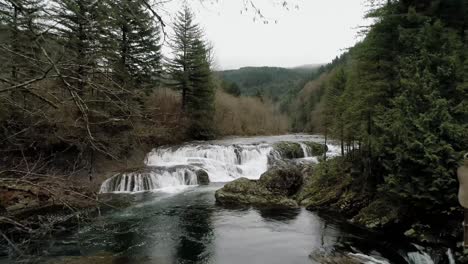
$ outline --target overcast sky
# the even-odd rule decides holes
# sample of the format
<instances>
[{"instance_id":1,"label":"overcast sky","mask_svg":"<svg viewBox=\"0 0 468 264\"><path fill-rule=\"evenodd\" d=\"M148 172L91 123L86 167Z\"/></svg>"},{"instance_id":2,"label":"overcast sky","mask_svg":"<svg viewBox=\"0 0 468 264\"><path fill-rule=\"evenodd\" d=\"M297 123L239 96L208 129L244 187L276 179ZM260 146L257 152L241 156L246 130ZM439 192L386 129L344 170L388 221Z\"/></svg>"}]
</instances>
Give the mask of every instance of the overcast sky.
<instances>
[{"instance_id":1,"label":"overcast sky","mask_svg":"<svg viewBox=\"0 0 468 264\"><path fill-rule=\"evenodd\" d=\"M197 20L205 31L206 37L214 46L217 69L233 69L246 66L269 66L292 67L307 64L327 63L353 45L359 40L358 27L370 23L364 19L366 8L363 0L289 0L290 6L289 11L282 7L280 0L255 0L263 15L268 18L269 23L265 25L262 19L255 15L252 9L245 11L244 0L205 0L205 4L200 4L200 1L190 0L191 5ZM167 8L169 14L175 9L180 8L180 2L172 2Z\"/></svg>"}]
</instances>

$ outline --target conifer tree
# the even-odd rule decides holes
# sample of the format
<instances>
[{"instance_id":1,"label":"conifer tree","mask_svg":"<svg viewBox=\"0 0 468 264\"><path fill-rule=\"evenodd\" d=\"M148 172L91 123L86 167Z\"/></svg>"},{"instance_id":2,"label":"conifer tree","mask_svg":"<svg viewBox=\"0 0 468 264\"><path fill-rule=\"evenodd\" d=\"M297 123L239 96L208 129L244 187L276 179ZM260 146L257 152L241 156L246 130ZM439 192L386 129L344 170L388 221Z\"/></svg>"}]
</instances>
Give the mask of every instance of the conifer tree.
<instances>
[{"instance_id":1,"label":"conifer tree","mask_svg":"<svg viewBox=\"0 0 468 264\"><path fill-rule=\"evenodd\" d=\"M66 68L66 73L69 78L68 82L75 86L79 94L83 95L92 73L98 66L98 62L102 60L102 48L101 41L106 37L102 34L106 13L103 9L105 1L83 0L54 0L55 4L53 11L54 17L57 24L56 29L58 35L61 43L64 47L64 56L69 61L70 67Z\"/></svg>"},{"instance_id":2,"label":"conifer tree","mask_svg":"<svg viewBox=\"0 0 468 264\"><path fill-rule=\"evenodd\" d=\"M187 5L183 11L179 12L174 27L175 34L172 38L171 48L173 49L173 58L169 61L168 68L171 77L175 88L181 91L182 97L182 108L190 119L189 134L193 139L208 139L214 136L213 120L214 112L214 87L211 74L210 63L210 51L207 44L202 39L202 33L198 26L193 20L193 15Z\"/></svg>"},{"instance_id":3,"label":"conifer tree","mask_svg":"<svg viewBox=\"0 0 468 264\"><path fill-rule=\"evenodd\" d=\"M214 86L212 79L208 55L208 51L205 43L198 39L194 41L189 53L190 61L189 77L188 78L191 85L187 93L187 111L190 118L189 134L192 138L205 140L213 138L215 135L213 120L214 116L214 97L215 93Z\"/></svg>"},{"instance_id":4,"label":"conifer tree","mask_svg":"<svg viewBox=\"0 0 468 264\"><path fill-rule=\"evenodd\" d=\"M112 4L114 12L113 13L116 17L113 24L113 37L116 41L117 51L114 55L114 66L117 80L121 83L127 86L137 86L132 88L141 88L146 89L153 88L160 80L162 66L161 65L161 59L160 30L149 12L146 8L144 0L121 0L116 3Z\"/></svg>"},{"instance_id":5,"label":"conifer tree","mask_svg":"<svg viewBox=\"0 0 468 264\"><path fill-rule=\"evenodd\" d=\"M36 34L40 34L41 26L38 20L44 16L44 8L45 4L44 0L24 0L8 1L2 0L0 3L0 44L4 46L1 52L1 56L5 59L2 66L2 75L6 75L14 82L20 82L32 77L41 70L41 66L37 64L38 50L36 43L38 40Z\"/></svg>"},{"instance_id":6,"label":"conifer tree","mask_svg":"<svg viewBox=\"0 0 468 264\"><path fill-rule=\"evenodd\" d=\"M170 45L172 50L173 56L168 63L168 71L172 79L171 83L176 89L181 91L182 97L182 109L185 109L188 101L188 96L187 96L191 86L190 79L190 71L192 67L193 59L190 58L191 52L193 48L195 40L200 40L202 36L200 28L194 21L193 15L189 8L185 5L184 9L177 14L175 22L173 26L174 30L174 35L172 36Z\"/></svg>"}]
</instances>

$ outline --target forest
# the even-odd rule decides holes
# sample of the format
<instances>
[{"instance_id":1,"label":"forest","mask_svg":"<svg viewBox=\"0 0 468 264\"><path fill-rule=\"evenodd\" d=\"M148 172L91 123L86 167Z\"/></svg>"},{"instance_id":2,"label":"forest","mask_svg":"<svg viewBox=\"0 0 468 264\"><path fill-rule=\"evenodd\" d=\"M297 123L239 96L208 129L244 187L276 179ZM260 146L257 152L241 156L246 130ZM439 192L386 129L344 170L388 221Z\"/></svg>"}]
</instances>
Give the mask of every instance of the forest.
<instances>
[{"instance_id":1,"label":"forest","mask_svg":"<svg viewBox=\"0 0 468 264\"><path fill-rule=\"evenodd\" d=\"M463 211L457 200L457 168L463 165L463 157L468 150L468 2L464 0L405 0L367 1L374 7L365 15L374 22L365 28L365 37L328 64L302 68L251 67L222 71L214 68L214 49L188 4L179 10L170 26L161 17L158 7L145 0L0 0L0 217L0 237L17 256L22 256L29 243L55 231L56 219L35 216L37 211L68 210L74 214L66 220L74 218L83 209L99 205L114 207L98 197L99 185L117 170L124 171L144 166L143 159L152 148L224 138L228 136L268 136L295 133L323 135L325 147L331 142L339 147L339 157L327 157L326 149L313 170L314 179L305 182L296 201L307 209L339 213L352 222L373 230L401 233L413 240L433 245L447 239L461 239ZM236 157L241 161L238 146L234 145ZM457 255L462 262L468 259Z\"/></svg>"},{"instance_id":2,"label":"forest","mask_svg":"<svg viewBox=\"0 0 468 264\"><path fill-rule=\"evenodd\" d=\"M370 225L387 226L399 222L413 234L441 228L445 234L453 232L449 219L462 219L457 199L458 185L455 172L462 162L468 147L468 46L467 25L468 9L466 1L390 1L367 15L375 19L364 40L327 66L323 73L304 87L289 107L295 129L299 131L314 131L339 141L344 160L330 166L346 167L357 172L353 179L357 192L372 197L373 202L364 201L366 212L380 218L378 222L366 222ZM355 201L364 199L356 193Z\"/></svg>"},{"instance_id":3,"label":"forest","mask_svg":"<svg viewBox=\"0 0 468 264\"><path fill-rule=\"evenodd\" d=\"M210 48L200 28L193 20L193 14L188 8L177 15L173 34L166 33L154 9L144 1L56 1L29 0L25 1L1 1L1 55L4 62L1 69L0 103L2 107L0 121L2 129L1 149L12 161L4 161L5 166L23 161L40 157L45 162L52 162L57 153L66 153L80 160L92 160L94 153L112 159L124 158L135 144L159 145L193 139L209 139L220 135L239 134L265 134L283 132L287 130L284 118L268 100L246 99L227 95L221 87L223 82L212 73ZM254 114L265 121L260 128L234 107L238 103L243 105L242 111ZM239 129L223 130L223 120L236 120ZM162 56L162 38L172 51L170 55ZM221 104L220 111L214 111L216 104Z\"/></svg>"}]
</instances>

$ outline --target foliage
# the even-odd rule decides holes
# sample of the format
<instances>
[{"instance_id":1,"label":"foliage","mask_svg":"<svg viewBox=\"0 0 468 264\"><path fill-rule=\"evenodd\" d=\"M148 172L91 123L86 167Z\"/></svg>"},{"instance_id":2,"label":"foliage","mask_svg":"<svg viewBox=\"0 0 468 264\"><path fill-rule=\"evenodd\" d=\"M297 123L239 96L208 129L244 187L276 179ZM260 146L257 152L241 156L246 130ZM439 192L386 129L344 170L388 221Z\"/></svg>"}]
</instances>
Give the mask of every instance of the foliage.
<instances>
[{"instance_id":1,"label":"foliage","mask_svg":"<svg viewBox=\"0 0 468 264\"><path fill-rule=\"evenodd\" d=\"M237 70L230 70L218 72L220 78L230 83L236 84L239 87L241 95L254 96L259 92L275 101L279 101L289 90L298 88L311 76L316 69L315 68L307 69L303 69L299 68L295 69L290 69L274 67L245 67Z\"/></svg>"},{"instance_id":2,"label":"foliage","mask_svg":"<svg viewBox=\"0 0 468 264\"><path fill-rule=\"evenodd\" d=\"M213 121L214 115L214 100L215 90L210 67L209 49L207 44L203 41L200 29L198 25L194 23L192 13L186 5L184 10L178 13L177 19L174 28L175 32L172 41L172 46L174 54L173 58L169 62L168 67L175 87L181 90L182 96L182 107L190 119L190 125L188 129L189 138L200 140L212 139L215 135L214 125Z\"/></svg>"},{"instance_id":3,"label":"foliage","mask_svg":"<svg viewBox=\"0 0 468 264\"><path fill-rule=\"evenodd\" d=\"M271 101L267 100L262 101L258 98L241 96L237 97L226 93L219 88L216 93L216 107L215 118L216 130L220 136L245 135L274 135L283 134L288 132L288 119L286 115L280 113Z\"/></svg>"},{"instance_id":4,"label":"foliage","mask_svg":"<svg viewBox=\"0 0 468 264\"><path fill-rule=\"evenodd\" d=\"M467 14L466 1L389 1L368 15L376 18L365 39L347 52L317 80L301 91L297 100L307 110L293 112L294 118L307 124L302 129L315 130L340 140L343 154L349 159L354 160L375 190L379 190L402 203L411 205L415 212L423 214L452 214L449 208L456 204L456 193L457 187L455 172L462 153L468 148L468 117L466 79L466 24L460 23ZM304 94L310 95L303 101Z\"/></svg>"}]
</instances>

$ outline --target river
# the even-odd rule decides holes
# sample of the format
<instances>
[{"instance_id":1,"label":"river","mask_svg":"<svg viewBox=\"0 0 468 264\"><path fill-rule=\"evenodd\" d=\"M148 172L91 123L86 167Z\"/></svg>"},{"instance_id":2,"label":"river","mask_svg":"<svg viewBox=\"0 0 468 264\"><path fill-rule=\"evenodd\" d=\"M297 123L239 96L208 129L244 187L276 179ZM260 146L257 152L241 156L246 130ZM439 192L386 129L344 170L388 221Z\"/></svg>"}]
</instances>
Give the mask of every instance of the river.
<instances>
[{"instance_id":1,"label":"river","mask_svg":"<svg viewBox=\"0 0 468 264\"><path fill-rule=\"evenodd\" d=\"M272 144L281 141L308 142L324 142L321 136L289 135L274 137L236 138L207 142L194 142L178 146L164 147L153 150L146 158L147 170L143 172L129 172L124 177L118 176L103 183L101 190L105 195L131 203L126 209L104 211L100 217L74 231L45 242L43 252L50 256L49 263L156 263L160 264L179 263L212 263L217 264L260 263L277 264L292 263L303 264L332 262L325 263L374 263L378 264L393 263L454 263L449 250L444 256L432 257L426 249L412 244L401 237L390 237L369 232L349 224L338 216L324 215L302 209L261 209L249 207L239 207L229 208L215 205L214 192L228 182L240 177L256 179L267 169L272 158L280 158L272 152ZM207 171L211 181L210 186L198 186L195 172L198 168ZM300 144L306 156L296 162L318 162L318 158L308 154L307 145ZM330 143L327 156L339 155L338 147Z\"/></svg>"}]
</instances>

